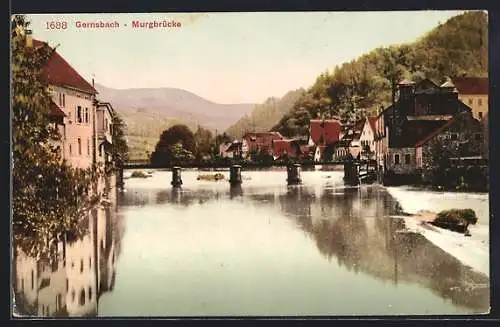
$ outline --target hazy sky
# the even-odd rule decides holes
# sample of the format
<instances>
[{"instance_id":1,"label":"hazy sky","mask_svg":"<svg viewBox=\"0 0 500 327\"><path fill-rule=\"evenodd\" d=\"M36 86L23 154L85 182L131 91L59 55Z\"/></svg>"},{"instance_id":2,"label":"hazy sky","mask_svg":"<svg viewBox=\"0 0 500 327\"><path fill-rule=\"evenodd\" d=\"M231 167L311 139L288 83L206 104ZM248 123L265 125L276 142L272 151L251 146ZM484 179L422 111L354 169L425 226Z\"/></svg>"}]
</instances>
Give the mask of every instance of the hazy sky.
<instances>
[{"instance_id":1,"label":"hazy sky","mask_svg":"<svg viewBox=\"0 0 500 327\"><path fill-rule=\"evenodd\" d=\"M317 76L322 72L380 46L411 42L461 11L416 11L411 12L350 12L268 13L140 14L30 15L34 37L46 41L51 45L61 44L58 50L89 82L93 75L96 82L112 88L137 88L174 87L184 89L213 101L221 103L263 102L268 96L281 96L289 90L311 86ZM181 22L181 28L132 29L132 20L150 21L165 19ZM116 29L84 29L75 27L77 21L118 21L121 26ZM69 22L66 30L47 30L46 23L55 20Z\"/></svg>"}]
</instances>

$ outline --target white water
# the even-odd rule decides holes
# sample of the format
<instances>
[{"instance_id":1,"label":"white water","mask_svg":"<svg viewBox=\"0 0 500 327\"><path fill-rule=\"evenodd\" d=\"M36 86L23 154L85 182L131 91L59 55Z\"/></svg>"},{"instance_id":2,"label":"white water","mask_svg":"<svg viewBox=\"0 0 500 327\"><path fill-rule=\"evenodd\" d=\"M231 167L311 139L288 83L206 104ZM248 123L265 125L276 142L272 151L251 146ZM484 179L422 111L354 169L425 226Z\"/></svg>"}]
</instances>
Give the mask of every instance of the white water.
<instances>
[{"instance_id":1,"label":"white water","mask_svg":"<svg viewBox=\"0 0 500 327\"><path fill-rule=\"evenodd\" d=\"M472 237L467 237L462 234L435 227L434 226L430 229L423 227L418 219L409 217L405 218L405 222L408 229L419 233L426 237L427 239L465 264L476 270L489 276L489 194L473 193L431 192L411 189L407 187L388 187L387 189L392 196L396 198L401 205L404 211L412 214L422 210L426 210L434 212L455 208L460 209L469 208L473 209L478 217L478 221L477 225L469 226Z\"/></svg>"}]
</instances>

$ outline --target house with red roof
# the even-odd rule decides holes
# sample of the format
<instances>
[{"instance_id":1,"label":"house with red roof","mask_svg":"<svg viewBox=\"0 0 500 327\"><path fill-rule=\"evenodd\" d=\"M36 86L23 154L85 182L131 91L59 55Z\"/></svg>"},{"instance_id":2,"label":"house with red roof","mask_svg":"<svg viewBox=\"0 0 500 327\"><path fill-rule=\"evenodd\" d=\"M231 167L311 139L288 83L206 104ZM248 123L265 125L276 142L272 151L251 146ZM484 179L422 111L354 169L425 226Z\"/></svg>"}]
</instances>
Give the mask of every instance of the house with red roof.
<instances>
[{"instance_id":1,"label":"house with red roof","mask_svg":"<svg viewBox=\"0 0 500 327\"><path fill-rule=\"evenodd\" d=\"M472 77L463 76L459 77L452 77L449 81L458 90L458 98L472 109L472 113L474 118L481 120L488 115L488 98L489 84L488 77Z\"/></svg>"},{"instance_id":2,"label":"house with red roof","mask_svg":"<svg viewBox=\"0 0 500 327\"><path fill-rule=\"evenodd\" d=\"M341 139L341 131L342 127L341 123L337 120L333 119L313 119L310 121L310 125L308 145L314 147L314 161L328 161L333 159L333 151L327 151L325 150L330 149Z\"/></svg>"},{"instance_id":3,"label":"house with red roof","mask_svg":"<svg viewBox=\"0 0 500 327\"><path fill-rule=\"evenodd\" d=\"M61 149L63 157L72 165L79 168L89 168L96 159L95 154L97 138L94 130L96 115L94 103L97 92L89 82L87 82L55 49L43 70L43 77L49 86L49 90L52 96L51 114L58 127L62 137L61 142ZM35 50L40 47L48 46L48 43L33 39L31 45Z\"/></svg>"},{"instance_id":4,"label":"house with red roof","mask_svg":"<svg viewBox=\"0 0 500 327\"><path fill-rule=\"evenodd\" d=\"M282 140L285 138L278 132L251 132L245 134L242 141L246 144L246 147L249 155L265 154L272 156L273 154L273 141L278 140ZM243 155L246 156L246 154Z\"/></svg>"}]
</instances>

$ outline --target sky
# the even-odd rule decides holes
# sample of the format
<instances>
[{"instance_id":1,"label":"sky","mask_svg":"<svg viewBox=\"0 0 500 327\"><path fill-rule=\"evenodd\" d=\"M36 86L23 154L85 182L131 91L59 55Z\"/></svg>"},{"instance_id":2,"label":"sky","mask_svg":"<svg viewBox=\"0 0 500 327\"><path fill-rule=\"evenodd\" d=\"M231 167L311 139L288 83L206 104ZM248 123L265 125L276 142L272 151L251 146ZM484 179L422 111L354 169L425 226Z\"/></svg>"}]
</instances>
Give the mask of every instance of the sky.
<instances>
[{"instance_id":1,"label":"sky","mask_svg":"<svg viewBox=\"0 0 500 327\"><path fill-rule=\"evenodd\" d=\"M169 87L184 89L212 101L220 103L260 103L270 96L280 97L290 90L310 87L319 74L360 56L378 47L412 42L453 16L463 11L402 11L396 12L276 12L242 13L88 14L46 14L28 15L34 38L46 41L52 46L59 45L58 52L85 78L108 87L123 89ZM180 22L180 27L144 29L132 27L132 21L164 21ZM76 22L99 22L119 22L120 27L104 29L78 28ZM67 28L58 30L46 28L51 21L67 22Z\"/></svg>"}]
</instances>

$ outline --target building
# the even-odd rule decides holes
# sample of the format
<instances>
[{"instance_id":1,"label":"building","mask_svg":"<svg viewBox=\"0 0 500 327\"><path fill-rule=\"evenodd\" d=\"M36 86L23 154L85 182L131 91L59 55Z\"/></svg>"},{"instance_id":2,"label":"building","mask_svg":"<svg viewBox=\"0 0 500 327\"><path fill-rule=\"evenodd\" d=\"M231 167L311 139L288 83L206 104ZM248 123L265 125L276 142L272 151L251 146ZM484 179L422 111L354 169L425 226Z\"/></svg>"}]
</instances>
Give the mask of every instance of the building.
<instances>
[{"instance_id":1,"label":"building","mask_svg":"<svg viewBox=\"0 0 500 327\"><path fill-rule=\"evenodd\" d=\"M375 155L376 151L375 143L376 125L377 117L367 116L364 121L360 136L361 159L375 159Z\"/></svg>"},{"instance_id":2,"label":"building","mask_svg":"<svg viewBox=\"0 0 500 327\"><path fill-rule=\"evenodd\" d=\"M232 142L228 141L224 142L222 142L219 146L219 156L222 158L232 158L233 156L233 152L229 151L227 151L230 146L231 146Z\"/></svg>"},{"instance_id":3,"label":"building","mask_svg":"<svg viewBox=\"0 0 500 327\"><path fill-rule=\"evenodd\" d=\"M335 144L334 154L333 159L335 161L344 161L350 159L361 159L361 132L353 129L348 129L338 143Z\"/></svg>"},{"instance_id":4,"label":"building","mask_svg":"<svg viewBox=\"0 0 500 327\"><path fill-rule=\"evenodd\" d=\"M474 118L481 120L488 114L488 95L489 85L487 77L467 77L453 77L450 82L454 84L458 92L458 98L472 109L472 113Z\"/></svg>"},{"instance_id":5,"label":"building","mask_svg":"<svg viewBox=\"0 0 500 327\"><path fill-rule=\"evenodd\" d=\"M43 70L43 77L49 85L49 90L52 96L53 101L51 109L52 117L60 132L62 137L60 144L61 152L62 156L73 166L79 168L87 168L91 167L94 161L94 155L96 140L96 136L94 132L95 120L95 108L94 103L97 92L92 85L83 78L57 51L54 51ZM33 40L32 45L35 48L44 46L44 42L37 40Z\"/></svg>"},{"instance_id":6,"label":"building","mask_svg":"<svg viewBox=\"0 0 500 327\"><path fill-rule=\"evenodd\" d=\"M301 154L301 146L298 139L283 139L281 140L273 140L273 156L274 160L286 158L298 158Z\"/></svg>"},{"instance_id":7,"label":"building","mask_svg":"<svg viewBox=\"0 0 500 327\"><path fill-rule=\"evenodd\" d=\"M332 160L334 144L336 144L340 139L342 126L340 122L334 119L311 119L310 124L308 145L314 148L314 161L327 161Z\"/></svg>"},{"instance_id":8,"label":"building","mask_svg":"<svg viewBox=\"0 0 500 327\"><path fill-rule=\"evenodd\" d=\"M285 138L278 132L250 132L252 133L247 133L243 136L243 140L246 144L248 148L248 152L250 156L259 154L263 154L273 156L273 141L278 140L282 140Z\"/></svg>"},{"instance_id":9,"label":"building","mask_svg":"<svg viewBox=\"0 0 500 327\"><path fill-rule=\"evenodd\" d=\"M384 117L382 113L377 116L377 118L375 121L375 132L374 136L375 148L375 158L377 162L378 169L383 171L385 166L385 162L386 154L388 150L388 141L387 143L388 138L386 137L388 133L387 129L384 123Z\"/></svg>"},{"instance_id":10,"label":"building","mask_svg":"<svg viewBox=\"0 0 500 327\"><path fill-rule=\"evenodd\" d=\"M411 81L405 80L398 84L398 96L397 101L383 112L375 123L375 127L378 145L377 150L386 146L384 160L384 169L386 173L400 175L416 175L420 174L419 170L425 165L426 159L423 150L424 145L431 139L437 137L448 140L450 145L459 142L463 145L467 143L482 140L481 127L479 121L473 118L471 108L458 99L458 92L450 80L439 86L430 80L426 79L417 84Z\"/></svg>"},{"instance_id":11,"label":"building","mask_svg":"<svg viewBox=\"0 0 500 327\"><path fill-rule=\"evenodd\" d=\"M249 150L247 149L249 148L247 143L245 139L241 140L235 140L232 142L228 142L230 143L225 150L225 157L232 158L239 158L244 159L248 157Z\"/></svg>"}]
</instances>

